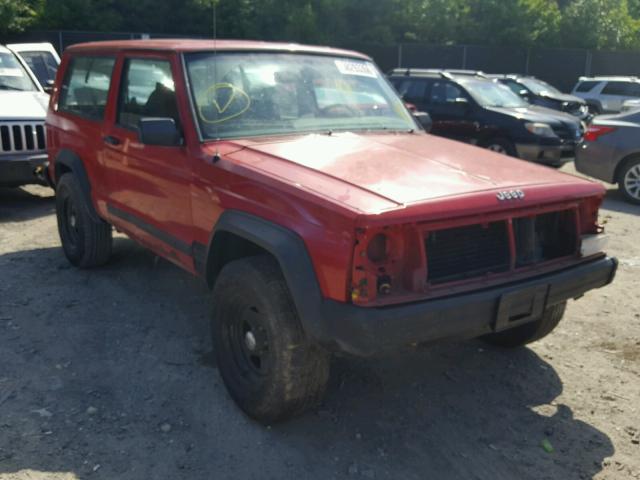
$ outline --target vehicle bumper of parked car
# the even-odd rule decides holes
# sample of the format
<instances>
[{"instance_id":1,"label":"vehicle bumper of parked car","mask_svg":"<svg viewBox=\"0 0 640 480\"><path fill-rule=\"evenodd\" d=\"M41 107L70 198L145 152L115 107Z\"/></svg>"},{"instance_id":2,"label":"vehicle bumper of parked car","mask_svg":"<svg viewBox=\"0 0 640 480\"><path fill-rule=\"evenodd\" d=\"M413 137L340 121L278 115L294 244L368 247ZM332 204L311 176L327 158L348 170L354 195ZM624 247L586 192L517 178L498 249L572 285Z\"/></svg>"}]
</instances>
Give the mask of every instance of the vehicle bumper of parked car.
<instances>
[{"instance_id":1,"label":"vehicle bumper of parked car","mask_svg":"<svg viewBox=\"0 0 640 480\"><path fill-rule=\"evenodd\" d=\"M0 186L5 187L15 187L23 185L32 184L48 185L48 157L46 153L32 155L0 155Z\"/></svg>"},{"instance_id":2,"label":"vehicle bumper of parked car","mask_svg":"<svg viewBox=\"0 0 640 480\"><path fill-rule=\"evenodd\" d=\"M576 148L575 143L550 144L538 143L534 144L526 143L516 143L516 149L519 157L524 160L554 166L559 166L574 160Z\"/></svg>"},{"instance_id":3,"label":"vehicle bumper of parked car","mask_svg":"<svg viewBox=\"0 0 640 480\"><path fill-rule=\"evenodd\" d=\"M325 346L333 351L338 351L360 356L368 356L407 345L445 339L471 338L519 326L538 319L546 308L570 299L579 297L589 290L602 287L612 282L617 268L617 260L609 257L600 258L566 269L513 284L412 304L379 308L367 308L331 301L324 302L322 311Z\"/></svg>"}]
</instances>

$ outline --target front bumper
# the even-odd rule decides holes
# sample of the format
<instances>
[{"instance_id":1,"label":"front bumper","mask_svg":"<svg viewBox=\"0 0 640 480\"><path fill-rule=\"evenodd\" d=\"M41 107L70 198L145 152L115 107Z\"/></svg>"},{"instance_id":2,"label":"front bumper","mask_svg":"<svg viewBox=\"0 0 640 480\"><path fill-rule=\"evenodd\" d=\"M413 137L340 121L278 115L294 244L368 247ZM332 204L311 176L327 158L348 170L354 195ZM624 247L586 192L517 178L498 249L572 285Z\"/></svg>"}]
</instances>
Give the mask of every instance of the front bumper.
<instances>
[{"instance_id":1,"label":"front bumper","mask_svg":"<svg viewBox=\"0 0 640 480\"><path fill-rule=\"evenodd\" d=\"M539 318L545 308L582 295L587 291L608 285L614 278L618 262L613 258L604 257L571 268L508 285L412 304L380 308L367 308L331 301L323 302L322 309L324 346L334 351L344 352L360 356L367 356L413 343L425 342L449 338L470 338L515 327Z\"/></svg>"},{"instance_id":2,"label":"front bumper","mask_svg":"<svg viewBox=\"0 0 640 480\"><path fill-rule=\"evenodd\" d=\"M48 157L46 153L32 155L10 155L4 156L0 155L0 187L16 187L29 184L49 185L48 176Z\"/></svg>"},{"instance_id":3,"label":"front bumper","mask_svg":"<svg viewBox=\"0 0 640 480\"><path fill-rule=\"evenodd\" d=\"M575 156L576 144L572 143L566 143L557 145L531 144L516 144L516 149L519 157L525 160L537 163L554 166L560 166L573 160Z\"/></svg>"}]
</instances>

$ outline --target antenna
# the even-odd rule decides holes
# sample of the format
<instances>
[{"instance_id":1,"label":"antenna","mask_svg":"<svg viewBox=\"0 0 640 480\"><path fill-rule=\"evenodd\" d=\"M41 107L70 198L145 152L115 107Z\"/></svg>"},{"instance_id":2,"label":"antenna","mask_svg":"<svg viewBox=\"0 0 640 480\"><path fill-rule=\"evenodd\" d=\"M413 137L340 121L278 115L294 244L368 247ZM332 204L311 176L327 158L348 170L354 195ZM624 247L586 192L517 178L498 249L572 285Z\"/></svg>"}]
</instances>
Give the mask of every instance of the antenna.
<instances>
[{"instance_id":1,"label":"antenna","mask_svg":"<svg viewBox=\"0 0 640 480\"><path fill-rule=\"evenodd\" d=\"M217 0L212 0L213 41L214 55L214 80L217 84L218 81L217 68ZM218 143L220 139L219 134L219 128L217 120L215 126L215 134L216 150L213 158L213 162L216 163L221 159L219 152L219 148ZM217 89L214 88L214 95L216 95L216 102L217 100Z\"/></svg>"}]
</instances>

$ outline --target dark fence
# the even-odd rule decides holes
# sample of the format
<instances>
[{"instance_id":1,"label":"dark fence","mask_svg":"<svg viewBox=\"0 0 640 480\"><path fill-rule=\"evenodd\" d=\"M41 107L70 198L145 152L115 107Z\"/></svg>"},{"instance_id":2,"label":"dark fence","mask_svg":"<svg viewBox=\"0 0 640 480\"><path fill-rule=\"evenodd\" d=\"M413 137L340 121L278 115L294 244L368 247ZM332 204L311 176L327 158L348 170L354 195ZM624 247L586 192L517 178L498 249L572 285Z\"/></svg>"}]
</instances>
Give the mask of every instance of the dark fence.
<instances>
[{"instance_id":1,"label":"dark fence","mask_svg":"<svg viewBox=\"0 0 640 480\"><path fill-rule=\"evenodd\" d=\"M580 76L587 75L640 75L640 52L611 52L576 49L520 48L516 47L495 47L468 45L441 45L405 44L390 46L366 44L354 44L343 46L366 53L372 57L384 71L399 67L430 68L450 68L480 70L489 73L508 73L529 74L543 79L566 91L571 90ZM8 38L0 38L0 43L19 42L50 42L60 51L73 44L90 41L150 38L184 38L184 36L162 34L131 32L118 32L114 33L70 31L35 31Z\"/></svg>"},{"instance_id":2,"label":"dark fence","mask_svg":"<svg viewBox=\"0 0 640 480\"><path fill-rule=\"evenodd\" d=\"M430 68L449 68L479 70L489 73L506 73L529 74L545 80L563 90L570 91L580 76L597 75L640 75L640 52L611 52L576 49L525 48L507 47L466 46L404 44L393 46L357 45L349 46L372 56L384 71L397 67Z\"/></svg>"}]
</instances>

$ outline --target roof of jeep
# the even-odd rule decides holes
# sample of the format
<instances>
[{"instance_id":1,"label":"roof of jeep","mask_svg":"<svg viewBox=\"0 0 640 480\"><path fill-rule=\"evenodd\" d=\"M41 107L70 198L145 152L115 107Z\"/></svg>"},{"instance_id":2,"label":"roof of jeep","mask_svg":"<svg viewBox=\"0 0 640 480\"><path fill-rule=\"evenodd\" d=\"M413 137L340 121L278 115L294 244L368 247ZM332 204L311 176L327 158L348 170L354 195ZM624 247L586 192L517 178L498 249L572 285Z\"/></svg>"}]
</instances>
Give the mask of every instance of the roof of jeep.
<instances>
[{"instance_id":1,"label":"roof of jeep","mask_svg":"<svg viewBox=\"0 0 640 480\"><path fill-rule=\"evenodd\" d=\"M186 39L155 39L151 40L128 40L93 42L77 44L68 47L67 51L75 53L79 52L98 51L145 50L186 52L209 51L216 49L220 51L260 51L305 53L351 57L370 60L369 56L353 51L321 46L312 46L289 43L235 40L208 40Z\"/></svg>"}]
</instances>

